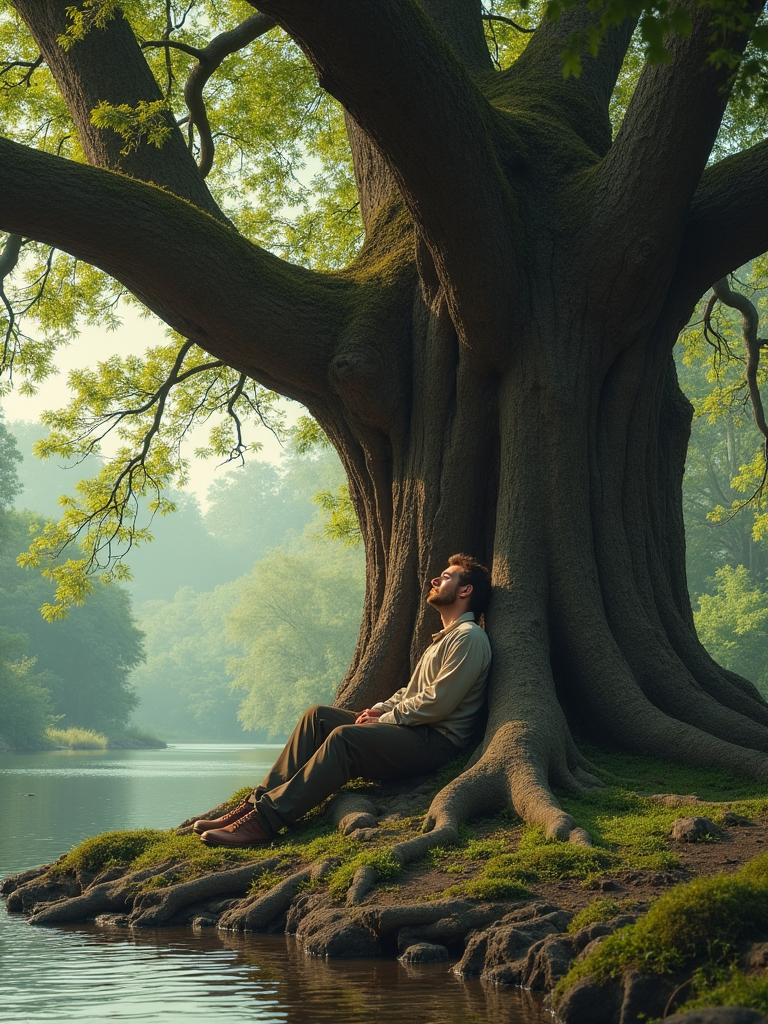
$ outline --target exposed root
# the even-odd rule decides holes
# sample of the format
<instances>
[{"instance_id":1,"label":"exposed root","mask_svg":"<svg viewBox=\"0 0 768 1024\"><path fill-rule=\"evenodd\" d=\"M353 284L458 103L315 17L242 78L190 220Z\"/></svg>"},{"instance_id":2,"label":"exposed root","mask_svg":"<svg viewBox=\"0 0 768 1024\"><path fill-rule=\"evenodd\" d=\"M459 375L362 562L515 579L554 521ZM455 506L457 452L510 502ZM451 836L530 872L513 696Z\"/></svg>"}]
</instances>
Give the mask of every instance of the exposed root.
<instances>
[{"instance_id":1,"label":"exposed root","mask_svg":"<svg viewBox=\"0 0 768 1024\"><path fill-rule=\"evenodd\" d=\"M373 867L366 865L362 865L356 870L346 896L346 906L353 906L360 903L367 895L376 884L378 880L378 874Z\"/></svg>"},{"instance_id":2,"label":"exposed root","mask_svg":"<svg viewBox=\"0 0 768 1024\"><path fill-rule=\"evenodd\" d=\"M346 836L359 828L369 828L377 826L376 813L376 808L366 795L352 791L342 791L330 801L325 811L325 817Z\"/></svg>"},{"instance_id":3,"label":"exposed root","mask_svg":"<svg viewBox=\"0 0 768 1024\"><path fill-rule=\"evenodd\" d=\"M336 865L335 860L325 860L316 863L289 876L265 893L258 893L249 901L241 903L225 912L219 920L218 925L219 930L248 931L258 931L267 928L277 917L286 912L295 899L301 886L312 880L324 878Z\"/></svg>"},{"instance_id":4,"label":"exposed root","mask_svg":"<svg viewBox=\"0 0 768 1024\"><path fill-rule=\"evenodd\" d=\"M32 915L29 919L29 924L44 925L81 922L95 917L99 914L126 910L132 903L136 895L138 886L149 878L160 874L175 865L171 860L162 864L130 873L115 881L94 885L78 896L57 902Z\"/></svg>"},{"instance_id":5,"label":"exposed root","mask_svg":"<svg viewBox=\"0 0 768 1024\"><path fill-rule=\"evenodd\" d=\"M253 881L279 864L279 858L271 858L255 864L251 863L235 869L218 872L165 888L150 890L137 894L129 920L130 926L144 928L161 926L177 916L187 907L218 897L244 895Z\"/></svg>"},{"instance_id":6,"label":"exposed root","mask_svg":"<svg viewBox=\"0 0 768 1024\"><path fill-rule=\"evenodd\" d=\"M468 818L508 807L526 821L544 826L548 836L584 845L591 845L588 833L559 806L550 786L550 775L553 782L571 790L581 791L602 787L601 781L576 764L569 768L557 731L547 728L537 735L527 722L509 722L497 730L480 759L471 768L435 796L424 824L430 838L435 837L430 845L456 840L459 825ZM560 724L567 730L564 720Z\"/></svg>"}]
</instances>

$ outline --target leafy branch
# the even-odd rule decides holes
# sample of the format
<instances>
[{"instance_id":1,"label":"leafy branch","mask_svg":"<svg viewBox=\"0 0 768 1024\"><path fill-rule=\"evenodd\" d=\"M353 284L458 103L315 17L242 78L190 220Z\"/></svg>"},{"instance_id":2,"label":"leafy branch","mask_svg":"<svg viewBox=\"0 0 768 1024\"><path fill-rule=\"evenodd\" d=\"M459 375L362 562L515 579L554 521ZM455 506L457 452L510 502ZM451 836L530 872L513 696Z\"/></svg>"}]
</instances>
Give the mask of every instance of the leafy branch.
<instances>
[{"instance_id":1,"label":"leafy branch","mask_svg":"<svg viewBox=\"0 0 768 1024\"><path fill-rule=\"evenodd\" d=\"M78 483L75 497L62 497L62 519L46 524L19 560L20 564L42 567L44 575L57 583L55 602L41 609L47 619L62 618L72 604L81 604L93 588L92 577L98 572L104 581L129 578L129 570L123 559L132 546L152 539L149 527L137 525L144 499L151 521L155 514L167 515L176 508L165 492L172 483L182 486L187 480L187 464L181 448L191 429L216 417L224 421L212 424L208 448L196 450L198 455L218 454L228 462L261 445L244 443L242 424L245 417L254 418L279 434L282 430L282 415L276 405L278 397L218 360L211 360L189 340L179 344L150 349L145 357L112 358L91 369L73 372L68 380L75 397L66 409L45 414L42 421L52 428L50 436L36 445L35 453L42 457L60 456L81 463L90 456L102 457L102 444L112 432L122 442L95 477ZM62 562L63 551L77 540L84 556Z\"/></svg>"},{"instance_id":2,"label":"leafy branch","mask_svg":"<svg viewBox=\"0 0 768 1024\"><path fill-rule=\"evenodd\" d=\"M212 132L203 95L205 85L227 57L244 48L276 25L274 20L260 13L255 13L235 28L218 34L205 47L200 48L169 38L158 40L148 40L142 43L142 48L165 48L167 54L170 49L177 49L195 58L197 62L188 76L184 88L184 97L189 113L188 127L191 144L193 128L197 128L200 141L200 156L198 164L201 175L205 178L212 169L215 149Z\"/></svg>"}]
</instances>

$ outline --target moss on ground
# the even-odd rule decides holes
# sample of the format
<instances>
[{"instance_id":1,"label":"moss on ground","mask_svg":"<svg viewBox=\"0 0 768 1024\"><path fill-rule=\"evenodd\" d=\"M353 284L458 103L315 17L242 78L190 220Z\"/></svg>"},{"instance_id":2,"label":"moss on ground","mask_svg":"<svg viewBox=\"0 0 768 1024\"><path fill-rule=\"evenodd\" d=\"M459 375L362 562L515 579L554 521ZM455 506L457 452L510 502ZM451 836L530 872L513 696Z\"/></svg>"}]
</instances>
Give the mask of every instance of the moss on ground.
<instances>
[{"instance_id":1,"label":"moss on ground","mask_svg":"<svg viewBox=\"0 0 768 1024\"><path fill-rule=\"evenodd\" d=\"M748 862L738 873L697 879L677 887L659 899L637 923L622 929L606 939L593 953L574 966L555 991L555 1007L566 990L580 978L592 975L600 984L619 977L626 969L633 968L648 974L668 974L697 969L694 986L694 999L710 998L707 979L713 972L732 967L741 945L764 935L768 918L768 853ZM742 981L734 974L724 986L742 985Z\"/></svg>"},{"instance_id":2,"label":"moss on ground","mask_svg":"<svg viewBox=\"0 0 768 1024\"><path fill-rule=\"evenodd\" d=\"M680 1007L680 1012L714 1006L736 1006L749 1008L764 1014L768 1013L768 976L746 976L733 966L728 972L703 972L694 979L695 996Z\"/></svg>"},{"instance_id":3,"label":"moss on ground","mask_svg":"<svg viewBox=\"0 0 768 1024\"><path fill-rule=\"evenodd\" d=\"M568 932L573 934L594 923L607 921L623 913L629 913L636 907L636 901L630 898L618 901L599 897L578 913L573 918L568 928Z\"/></svg>"},{"instance_id":4,"label":"moss on ground","mask_svg":"<svg viewBox=\"0 0 768 1024\"><path fill-rule=\"evenodd\" d=\"M523 825L509 812L461 826L457 846L432 849L424 863L456 877L456 882L438 896L489 900L522 898L543 883L569 879L585 885L606 873L626 869L656 871L679 867L679 860L667 845L672 822L682 815L707 814L717 820L727 808L749 819L768 813L768 798L759 784L719 770L692 770L646 758L608 753L591 748L586 750L594 771L607 782L605 789L578 796L558 794L562 805L591 834L594 846L586 848L547 839L541 827ZM174 862L180 867L173 877L165 870L147 885L161 885L277 855L283 859L279 868L256 883L259 890L266 890L291 871L319 859L334 859L337 865L326 882L334 896L341 897L359 866L373 866L382 882L391 882L399 872L390 847L420 830L423 820L419 815L384 824L373 841L363 844L333 830L317 810L265 847L234 849L204 846L195 835L180 836L174 831L143 830L108 833L85 841L55 866L58 873L82 869L96 871L117 865L138 869ZM729 802L713 809L699 803L667 808L640 794L668 792L685 793L694 790L702 798ZM435 791L462 772L468 755L464 752L433 778ZM598 899L589 913L615 916L617 904ZM249 793L247 786L233 794L224 807L234 807ZM372 788L358 779L354 786ZM586 923L604 918L593 916Z\"/></svg>"}]
</instances>

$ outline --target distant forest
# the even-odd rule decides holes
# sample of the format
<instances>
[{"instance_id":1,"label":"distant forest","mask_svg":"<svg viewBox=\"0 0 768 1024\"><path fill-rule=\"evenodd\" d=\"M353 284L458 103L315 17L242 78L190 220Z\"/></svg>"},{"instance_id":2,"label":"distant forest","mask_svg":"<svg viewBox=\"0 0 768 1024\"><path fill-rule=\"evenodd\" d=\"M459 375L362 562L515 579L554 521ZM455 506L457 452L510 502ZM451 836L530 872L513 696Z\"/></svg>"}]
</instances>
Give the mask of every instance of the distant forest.
<instances>
[{"instance_id":1,"label":"distant forest","mask_svg":"<svg viewBox=\"0 0 768 1024\"><path fill-rule=\"evenodd\" d=\"M38 609L52 597L53 585L36 570L19 568L15 559L48 518L57 517L59 497L90 471L87 462L75 468L34 457L31 446L47 432L40 424L0 420L0 736L13 746L31 745L46 725L89 728L114 735L132 725L172 741L254 742L282 738L307 704L331 701L353 651L363 603L364 563L338 457L326 446L288 444L279 466L253 457L212 485L204 511L191 493L171 493L177 512L150 522L154 541L132 549L128 557L134 579L123 584L96 585L93 595L61 621L45 622ZM738 359L712 365L711 352L694 325L678 344L678 375L695 411L684 489L689 584L698 632L716 660L753 680L768 697L768 514L754 503L735 513L750 490L756 440L745 406Z\"/></svg>"},{"instance_id":2,"label":"distant forest","mask_svg":"<svg viewBox=\"0 0 768 1024\"><path fill-rule=\"evenodd\" d=\"M170 495L177 512L151 520L153 541L130 550L131 582L98 586L82 607L73 607L63 621L44 622L39 609L53 594L53 585L36 570L19 568L15 557L28 546L31 534L59 512L58 498L89 472L89 466L68 467L59 460L41 461L32 454L32 445L47 432L40 423L0 422L0 560L0 704L18 711L0 723L0 733L13 747L32 743L45 721L55 720L58 728L77 726L112 734L132 725L171 741L255 742L281 738L307 703L331 700L354 650L363 601L364 561L352 529L351 544L329 538L329 505L334 508L344 475L335 453L321 445L302 455L288 446L279 467L254 458L213 484L205 513L194 496L180 491Z\"/></svg>"}]
</instances>

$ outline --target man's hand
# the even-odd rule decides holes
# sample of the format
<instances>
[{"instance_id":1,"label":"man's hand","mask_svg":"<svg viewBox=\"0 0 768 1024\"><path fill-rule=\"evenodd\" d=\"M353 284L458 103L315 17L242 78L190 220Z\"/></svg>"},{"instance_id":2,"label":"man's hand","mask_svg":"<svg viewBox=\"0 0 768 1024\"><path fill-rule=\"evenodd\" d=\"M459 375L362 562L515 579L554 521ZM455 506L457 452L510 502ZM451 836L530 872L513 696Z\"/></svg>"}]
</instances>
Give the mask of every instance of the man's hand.
<instances>
[{"instance_id":1,"label":"man's hand","mask_svg":"<svg viewBox=\"0 0 768 1024\"><path fill-rule=\"evenodd\" d=\"M358 725L365 724L376 724L383 713L382 709L366 709L358 714L354 724Z\"/></svg>"}]
</instances>

